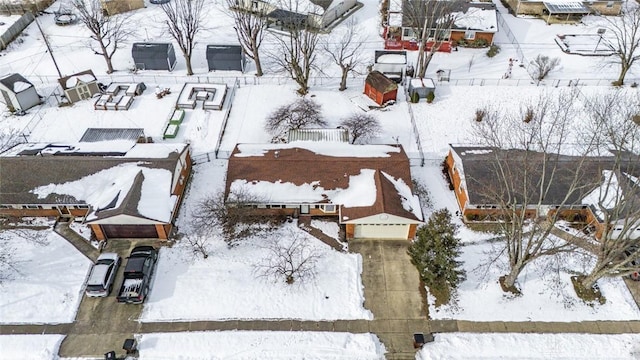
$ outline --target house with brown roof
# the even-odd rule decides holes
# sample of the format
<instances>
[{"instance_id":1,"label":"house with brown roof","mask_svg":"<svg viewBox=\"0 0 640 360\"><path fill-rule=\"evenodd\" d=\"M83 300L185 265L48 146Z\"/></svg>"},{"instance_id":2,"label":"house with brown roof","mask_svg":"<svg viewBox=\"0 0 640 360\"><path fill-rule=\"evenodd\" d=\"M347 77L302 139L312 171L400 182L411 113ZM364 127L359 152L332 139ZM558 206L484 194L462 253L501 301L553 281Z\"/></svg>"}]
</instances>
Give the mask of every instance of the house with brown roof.
<instances>
[{"instance_id":1,"label":"house with brown roof","mask_svg":"<svg viewBox=\"0 0 640 360\"><path fill-rule=\"evenodd\" d=\"M107 140L103 141L93 139L71 144L32 143L18 145L0 155L0 216L74 218L88 224L98 240L113 238L144 238L167 239L172 230L173 225L191 169L191 163L189 146L185 144L167 144L137 143L137 135L134 139Z\"/></svg>"},{"instance_id":2,"label":"house with brown roof","mask_svg":"<svg viewBox=\"0 0 640 360\"><path fill-rule=\"evenodd\" d=\"M300 217L334 217L344 228L347 239L360 238L391 239L412 239L415 235L417 226L424 223L419 199L413 192L408 157L401 146L385 145L355 145L339 142L295 141L287 144L240 144L236 146L229 160L224 199L230 199L230 195L240 193L249 195L253 202L252 207L273 215Z\"/></svg>"}]
</instances>

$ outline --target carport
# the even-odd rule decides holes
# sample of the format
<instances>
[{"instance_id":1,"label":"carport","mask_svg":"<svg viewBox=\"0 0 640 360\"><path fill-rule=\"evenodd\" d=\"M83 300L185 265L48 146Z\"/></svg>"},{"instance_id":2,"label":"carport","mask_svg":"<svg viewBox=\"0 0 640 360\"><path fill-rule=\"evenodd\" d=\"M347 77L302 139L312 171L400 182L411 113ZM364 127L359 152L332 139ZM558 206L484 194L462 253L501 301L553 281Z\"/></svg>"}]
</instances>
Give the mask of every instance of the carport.
<instances>
[{"instance_id":1,"label":"carport","mask_svg":"<svg viewBox=\"0 0 640 360\"><path fill-rule=\"evenodd\" d=\"M590 13L590 9L586 7L583 3L579 2L543 2L544 8L543 13L547 15L546 21L549 25L552 17L552 16L557 19L561 21L569 22L570 20L579 21L584 15L588 15Z\"/></svg>"}]
</instances>

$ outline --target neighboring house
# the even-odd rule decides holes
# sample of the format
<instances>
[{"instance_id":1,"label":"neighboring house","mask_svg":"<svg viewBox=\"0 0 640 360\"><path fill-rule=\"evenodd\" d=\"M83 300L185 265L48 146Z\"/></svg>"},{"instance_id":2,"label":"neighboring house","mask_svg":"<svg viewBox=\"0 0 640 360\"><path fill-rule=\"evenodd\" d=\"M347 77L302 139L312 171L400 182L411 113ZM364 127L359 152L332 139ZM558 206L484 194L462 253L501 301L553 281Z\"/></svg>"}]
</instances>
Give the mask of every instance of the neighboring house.
<instances>
[{"instance_id":1,"label":"neighboring house","mask_svg":"<svg viewBox=\"0 0 640 360\"><path fill-rule=\"evenodd\" d=\"M100 90L94 73L90 70L86 70L72 75L61 78L58 81L64 92L67 100L72 103L82 100L90 98L95 94L100 93Z\"/></svg>"},{"instance_id":2,"label":"neighboring house","mask_svg":"<svg viewBox=\"0 0 640 360\"><path fill-rule=\"evenodd\" d=\"M323 29L328 27L343 16L357 5L357 0L301 0L289 3L276 0L236 0L236 7L241 10L265 14L276 27L284 27L292 25L306 25L317 28ZM294 4L290 7L284 7L283 4Z\"/></svg>"},{"instance_id":3,"label":"neighboring house","mask_svg":"<svg viewBox=\"0 0 640 360\"><path fill-rule=\"evenodd\" d=\"M408 158L401 146L383 145L354 145L337 142L325 143L321 142L300 141L288 144L238 144L229 158L224 199L229 199L230 194L241 193L250 197L253 203L251 208L274 216L313 217L335 217L344 228L347 238L410 239L415 236L417 226L424 222L418 197L413 192Z\"/></svg>"},{"instance_id":4,"label":"neighboring house","mask_svg":"<svg viewBox=\"0 0 640 360\"><path fill-rule=\"evenodd\" d=\"M87 137L87 141L70 144L31 143L18 145L0 155L0 216L63 217L81 219L90 226L97 240L113 238L146 238L167 239L171 232L173 225L191 169L189 146L185 144L171 144L135 143L139 135L136 131L124 132L120 140L111 132L104 136L113 140L100 140L99 129L94 129L94 134Z\"/></svg>"},{"instance_id":5,"label":"neighboring house","mask_svg":"<svg viewBox=\"0 0 640 360\"><path fill-rule=\"evenodd\" d=\"M368 74L365 80L364 94L374 101L376 103L381 106L391 101L395 101L397 97L398 86L397 83L387 77L379 71L373 71Z\"/></svg>"},{"instance_id":6,"label":"neighboring house","mask_svg":"<svg viewBox=\"0 0 640 360\"><path fill-rule=\"evenodd\" d=\"M115 15L121 13L143 8L145 7L144 0L101 0L102 7L105 12L109 15Z\"/></svg>"},{"instance_id":7,"label":"neighboring house","mask_svg":"<svg viewBox=\"0 0 640 360\"><path fill-rule=\"evenodd\" d=\"M0 102L4 103L11 112L18 112L27 110L41 103L40 97L37 93L33 84L32 84L22 76L14 73L0 79Z\"/></svg>"},{"instance_id":8,"label":"neighboring house","mask_svg":"<svg viewBox=\"0 0 640 360\"><path fill-rule=\"evenodd\" d=\"M171 43L134 43L132 47L132 55L136 70L163 70L172 71L177 63L174 47Z\"/></svg>"},{"instance_id":9,"label":"neighboring house","mask_svg":"<svg viewBox=\"0 0 640 360\"><path fill-rule=\"evenodd\" d=\"M241 45L207 45L206 51L206 55L209 71L223 70L232 70L244 72L247 60Z\"/></svg>"},{"instance_id":10,"label":"neighboring house","mask_svg":"<svg viewBox=\"0 0 640 360\"><path fill-rule=\"evenodd\" d=\"M482 41L489 45L493 44L493 37L498 30L497 17L495 5L489 2L455 2L449 14L453 19L452 27L445 29L436 29L434 25L428 30L427 48L430 49L436 42L439 44L438 51L445 52L450 52L455 45L462 40L465 42ZM384 31L385 43L385 49L396 49L419 50L418 42L419 36L415 29L421 29L420 24L424 23L425 16L429 22L434 24L444 20L429 18L425 15L420 18L403 13L411 9L406 0L391 0L387 23ZM427 9L426 14L432 14L434 12ZM444 18L446 14L436 14Z\"/></svg>"},{"instance_id":11,"label":"neighboring house","mask_svg":"<svg viewBox=\"0 0 640 360\"><path fill-rule=\"evenodd\" d=\"M407 56L406 51L375 50L373 70L379 71L386 76L399 82L401 81L405 74L407 66Z\"/></svg>"},{"instance_id":12,"label":"neighboring house","mask_svg":"<svg viewBox=\"0 0 640 360\"><path fill-rule=\"evenodd\" d=\"M517 15L530 15L541 16L549 23L553 20L562 22L571 21L579 21L585 15L590 14L613 15L615 16L621 13L623 0L593 0L577 1L557 0L553 1L505 0L505 2L513 13Z\"/></svg>"},{"instance_id":13,"label":"neighboring house","mask_svg":"<svg viewBox=\"0 0 640 360\"><path fill-rule=\"evenodd\" d=\"M561 218L579 218L583 222L594 226L597 236L601 236L607 219L611 222L616 223L623 219L625 214L621 211L612 216L614 209L619 206L618 202L606 200L612 194L624 194L627 208L637 212L640 205L640 166L637 160L627 160L621 167L625 171L611 172L615 160L613 156L583 158L572 156L563 156L548 159L543 167L542 152L527 158L527 164L523 164L522 150L502 150L488 147L452 146L446 158L447 169L459 207L465 221L496 221L503 212L499 194L504 193L504 197L510 196L515 203L526 196L530 199L524 212L531 218L548 216L552 212L561 211ZM527 194L519 193L522 187L518 185L506 190L496 178L498 158L502 169L515 184L524 184L525 177L533 185ZM549 186L543 198L539 194L537 185L545 175L545 185ZM608 209L601 209L598 205L599 201L606 205ZM615 181L610 181L613 175Z\"/></svg>"}]
</instances>

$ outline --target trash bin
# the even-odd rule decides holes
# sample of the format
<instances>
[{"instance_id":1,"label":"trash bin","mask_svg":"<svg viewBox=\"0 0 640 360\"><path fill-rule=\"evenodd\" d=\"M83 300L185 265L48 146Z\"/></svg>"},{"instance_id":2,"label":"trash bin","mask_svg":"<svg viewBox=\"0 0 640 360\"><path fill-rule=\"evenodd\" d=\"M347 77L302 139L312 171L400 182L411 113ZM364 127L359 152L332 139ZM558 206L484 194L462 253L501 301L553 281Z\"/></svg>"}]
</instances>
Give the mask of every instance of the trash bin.
<instances>
[{"instance_id":1,"label":"trash bin","mask_svg":"<svg viewBox=\"0 0 640 360\"><path fill-rule=\"evenodd\" d=\"M414 348L417 349L422 348L425 342L425 338L423 333L414 333L413 337L414 339Z\"/></svg>"},{"instance_id":2,"label":"trash bin","mask_svg":"<svg viewBox=\"0 0 640 360\"><path fill-rule=\"evenodd\" d=\"M116 358L116 353L115 351L111 351L104 354L105 358L105 360L115 360Z\"/></svg>"},{"instance_id":3,"label":"trash bin","mask_svg":"<svg viewBox=\"0 0 640 360\"><path fill-rule=\"evenodd\" d=\"M123 345L123 349L125 350L127 355L135 354L137 351L137 344L135 340L136 339L130 338L128 339L126 339Z\"/></svg>"}]
</instances>

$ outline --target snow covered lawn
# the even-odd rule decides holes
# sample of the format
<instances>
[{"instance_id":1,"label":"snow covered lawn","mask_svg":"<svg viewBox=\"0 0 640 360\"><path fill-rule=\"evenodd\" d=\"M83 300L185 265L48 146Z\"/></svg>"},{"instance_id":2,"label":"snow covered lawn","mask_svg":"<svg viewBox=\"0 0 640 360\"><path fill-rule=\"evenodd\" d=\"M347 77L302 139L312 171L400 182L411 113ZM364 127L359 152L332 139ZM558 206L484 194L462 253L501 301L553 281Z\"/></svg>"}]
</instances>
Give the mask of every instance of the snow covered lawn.
<instances>
[{"instance_id":1,"label":"snow covered lawn","mask_svg":"<svg viewBox=\"0 0 640 360\"><path fill-rule=\"evenodd\" d=\"M640 355L640 335L634 334L609 335L571 334L516 334L512 333L502 334L449 333L445 334L435 334L435 342L426 344L415 358L419 360L466 360L470 359L519 360L551 359L574 360L592 359L613 360L638 359Z\"/></svg>"},{"instance_id":2,"label":"snow covered lawn","mask_svg":"<svg viewBox=\"0 0 640 360\"><path fill-rule=\"evenodd\" d=\"M138 337L140 360L149 359L158 360L179 358L183 360L200 359L255 359L266 360L275 359L282 360L289 359L293 360L304 359L357 359L361 360L374 359L384 359L385 348L374 334L361 334L318 332L238 331L215 332L158 333L142 335Z\"/></svg>"},{"instance_id":3,"label":"snow covered lawn","mask_svg":"<svg viewBox=\"0 0 640 360\"><path fill-rule=\"evenodd\" d=\"M21 230L30 236L41 236L49 243L45 245L35 244L18 236L16 232L6 230L7 240L6 248L15 249L15 262L18 272L12 279L6 280L0 285L0 322L5 324L10 323L64 323L73 322L77 308L81 299L84 281L92 263L65 240L51 230L36 231L32 230Z\"/></svg>"},{"instance_id":4,"label":"snow covered lawn","mask_svg":"<svg viewBox=\"0 0 640 360\"><path fill-rule=\"evenodd\" d=\"M243 241L231 250L221 239L211 239L209 258L205 260L194 256L191 250L182 241L172 248L162 248L152 291L143 311L142 322L182 320L261 319L294 319L317 320L350 319L372 319L372 314L363 307L364 298L361 277L361 258L359 254L349 254L336 252L316 239L309 237L310 244L322 257L317 264L317 276L315 282L287 285L284 281L275 283L255 275L253 265L269 253L258 245L266 239L256 237ZM291 232L308 237L306 233L296 227L295 222L283 225L282 229L269 235L283 239L291 236Z\"/></svg>"},{"instance_id":5,"label":"snow covered lawn","mask_svg":"<svg viewBox=\"0 0 640 360\"><path fill-rule=\"evenodd\" d=\"M430 296L429 316L434 319L451 319L485 321L565 321L606 320L640 320L640 311L621 278L601 279L598 283L607 301L604 305L589 306L576 297L569 277L577 272L588 271L590 259L580 254L565 255L560 258L543 258L527 267L518 280L518 285L523 293L522 297L512 297L503 292L498 282L499 277L507 273L504 257L490 266L485 266L491 255L493 234L476 232L464 226L460 218L454 216L454 221L461 226L458 235L464 244L461 259L468 278L459 287L459 301L455 304L434 308L434 299ZM434 163L422 168L416 167L412 168L412 175L429 190L434 209L448 208L453 215L458 209L453 192L449 190L439 166ZM561 263L559 277L555 277L551 268Z\"/></svg>"},{"instance_id":6,"label":"snow covered lawn","mask_svg":"<svg viewBox=\"0 0 640 360\"><path fill-rule=\"evenodd\" d=\"M47 360L56 359L59 347L65 335L0 335L0 360Z\"/></svg>"}]
</instances>

